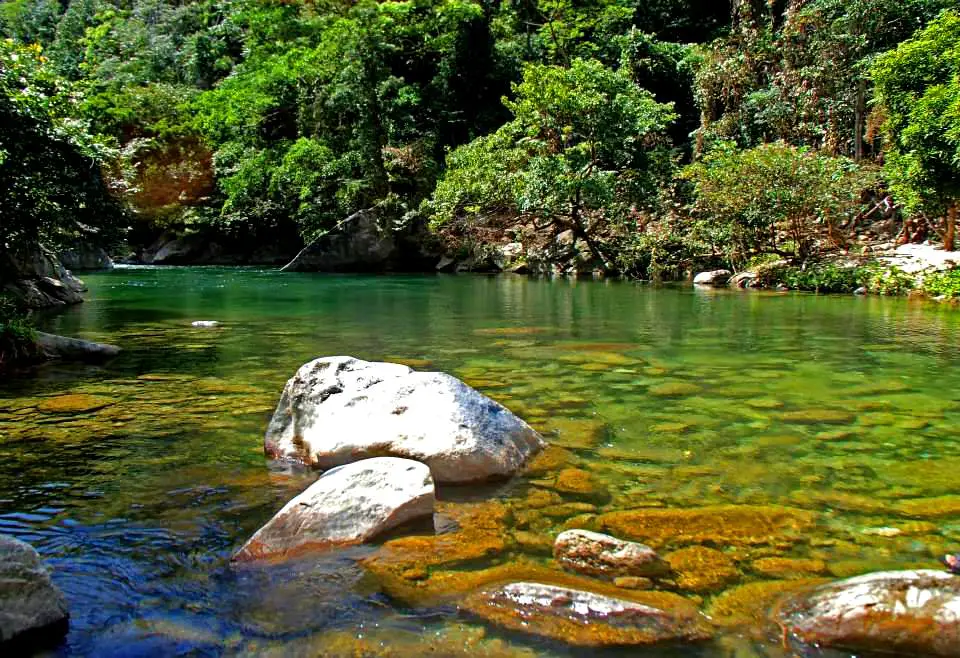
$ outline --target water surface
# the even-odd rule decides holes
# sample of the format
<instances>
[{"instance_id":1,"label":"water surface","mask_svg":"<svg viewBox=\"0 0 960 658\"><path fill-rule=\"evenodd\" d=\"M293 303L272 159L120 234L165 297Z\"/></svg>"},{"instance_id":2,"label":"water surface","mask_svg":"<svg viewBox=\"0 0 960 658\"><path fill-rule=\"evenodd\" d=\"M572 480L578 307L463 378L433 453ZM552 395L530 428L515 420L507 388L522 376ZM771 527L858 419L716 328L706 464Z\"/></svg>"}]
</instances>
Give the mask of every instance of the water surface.
<instances>
[{"instance_id":1,"label":"water surface","mask_svg":"<svg viewBox=\"0 0 960 658\"><path fill-rule=\"evenodd\" d=\"M490 656L594 655L497 631L456 615L454 607L399 602L357 563L377 547L355 549L269 569L231 569L229 554L316 475L266 462L261 436L284 383L302 363L321 355L346 354L450 372L511 408L564 450L556 467L483 491L440 492L449 500L490 497L507 509L500 550L444 568L472 570L519 561L549 565L549 542L566 526L595 523L609 512L642 509L672 510L721 505L781 506L812 514L816 523L801 535L747 547L706 539L664 539L657 548L664 553L693 543L721 551L735 564L735 575L713 585L667 585L709 609L719 595L743 584L799 577L842 577L881 568L936 567L935 558L960 546L960 444L956 440L960 374L951 367L960 332L960 314L903 300L660 288L626 282L541 280L509 276L327 276L225 268L120 268L84 277L91 289L87 303L42 320L46 330L121 345L124 354L105 366L48 365L35 372L7 375L0 383L0 530L31 542L49 561L73 612L71 631L59 655L414 655L429 644ZM643 649L628 655L786 656L767 631L737 632L697 649ZM559 473L572 469L589 477L586 489L563 485ZM193 320L218 320L215 330L190 327Z\"/></svg>"}]
</instances>

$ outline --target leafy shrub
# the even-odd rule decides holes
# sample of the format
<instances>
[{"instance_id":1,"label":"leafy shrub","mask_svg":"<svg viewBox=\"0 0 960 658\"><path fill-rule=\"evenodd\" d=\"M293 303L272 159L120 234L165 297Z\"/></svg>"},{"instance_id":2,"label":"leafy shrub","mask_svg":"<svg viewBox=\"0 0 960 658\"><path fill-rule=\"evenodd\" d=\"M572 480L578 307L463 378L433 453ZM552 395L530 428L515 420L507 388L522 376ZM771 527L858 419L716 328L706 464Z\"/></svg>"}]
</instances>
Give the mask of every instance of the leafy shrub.
<instances>
[{"instance_id":1,"label":"leafy shrub","mask_svg":"<svg viewBox=\"0 0 960 658\"><path fill-rule=\"evenodd\" d=\"M35 352L35 333L26 310L20 302L11 296L0 294L0 367L6 364L31 358Z\"/></svg>"},{"instance_id":2,"label":"leafy shrub","mask_svg":"<svg viewBox=\"0 0 960 658\"><path fill-rule=\"evenodd\" d=\"M875 173L846 158L829 156L807 149L776 143L740 151L729 141L718 145L699 162L687 167L681 175L694 185L693 215L712 228L717 250L723 250L733 265L741 266L757 255L773 252L800 265L816 254L824 242L838 246L846 242L841 227L860 211L860 192L876 183Z\"/></svg>"},{"instance_id":3,"label":"leafy shrub","mask_svg":"<svg viewBox=\"0 0 960 658\"><path fill-rule=\"evenodd\" d=\"M925 293L934 297L944 297L950 299L954 299L960 297L960 269L953 269L943 272L939 272L932 274L926 276L923 281L922 288Z\"/></svg>"}]
</instances>

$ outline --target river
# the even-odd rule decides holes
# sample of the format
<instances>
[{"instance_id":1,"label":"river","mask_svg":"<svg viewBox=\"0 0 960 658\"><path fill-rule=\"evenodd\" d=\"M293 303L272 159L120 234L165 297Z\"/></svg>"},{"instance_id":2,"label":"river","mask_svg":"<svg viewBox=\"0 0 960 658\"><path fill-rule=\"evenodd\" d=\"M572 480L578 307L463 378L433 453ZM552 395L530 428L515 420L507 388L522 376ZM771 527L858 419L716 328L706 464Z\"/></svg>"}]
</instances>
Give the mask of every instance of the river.
<instances>
[{"instance_id":1,"label":"river","mask_svg":"<svg viewBox=\"0 0 960 658\"><path fill-rule=\"evenodd\" d=\"M415 655L425 644L466 647L471 656L595 655L523 636L508 635L457 614L455 607L398 600L356 562L378 548L358 548L271 568L232 568L228 558L256 529L315 476L265 461L261 437L284 383L302 363L321 355L346 354L450 372L507 406L565 451L557 469L575 468L590 481L584 490L562 489L551 470L492 487L439 492L451 502L482 498L507 510L498 549L449 569L474 570L503 563L548 564L549 541L570 522L628 509L670 510L718 505L783 506L816 519L803 533L745 545L703 537L695 541L726 554L735 571L709 584L673 585L708 611L739 585L800 577L837 578L882 568L937 567L936 557L960 548L959 370L952 367L960 337L960 313L899 299L837 297L651 286L619 281L540 280L513 276L347 276L288 274L254 269L125 267L84 277L90 288L87 303L41 319L41 329L120 345L123 355L104 366L54 364L0 380L0 530L32 543L48 562L73 611L70 634L57 655L167 656L172 655ZM776 638L759 629L753 636L734 633L698 648L634 650L629 656L781 656ZM692 542L667 535L656 548L664 553ZM216 328L192 328L194 320L216 320Z\"/></svg>"}]
</instances>

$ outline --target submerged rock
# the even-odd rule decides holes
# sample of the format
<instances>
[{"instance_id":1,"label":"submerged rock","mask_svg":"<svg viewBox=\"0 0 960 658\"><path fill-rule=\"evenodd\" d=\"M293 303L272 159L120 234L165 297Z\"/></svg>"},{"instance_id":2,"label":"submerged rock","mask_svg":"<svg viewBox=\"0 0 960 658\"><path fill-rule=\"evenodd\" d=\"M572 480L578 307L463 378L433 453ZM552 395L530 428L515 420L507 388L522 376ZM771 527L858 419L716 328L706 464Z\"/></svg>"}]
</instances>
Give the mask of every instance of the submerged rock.
<instances>
[{"instance_id":1,"label":"submerged rock","mask_svg":"<svg viewBox=\"0 0 960 658\"><path fill-rule=\"evenodd\" d=\"M778 606L775 615L785 634L803 644L854 651L875 651L903 655L960 656L960 578L945 572L927 570L879 572L827 584L789 598Z\"/></svg>"},{"instance_id":2,"label":"submerged rock","mask_svg":"<svg viewBox=\"0 0 960 658\"><path fill-rule=\"evenodd\" d=\"M732 274L729 270L723 269L701 272L696 275L693 281L694 285L722 286L727 284Z\"/></svg>"},{"instance_id":3,"label":"submerged rock","mask_svg":"<svg viewBox=\"0 0 960 658\"><path fill-rule=\"evenodd\" d=\"M611 512L597 517L598 530L650 544L656 547L666 544L702 543L717 545L743 546L769 544L798 540L802 532L814 527L816 515L807 511L779 506L735 505L722 505L685 509L642 509Z\"/></svg>"},{"instance_id":4,"label":"submerged rock","mask_svg":"<svg viewBox=\"0 0 960 658\"><path fill-rule=\"evenodd\" d=\"M325 469L373 456L390 455L426 462L437 482L469 482L509 476L520 470L528 460L546 445L538 433L500 404L488 398L450 375L436 372L417 372L400 364L367 362L346 356L319 358L301 367L287 383L265 436L265 452L272 457L291 459Z\"/></svg>"},{"instance_id":5,"label":"submerged rock","mask_svg":"<svg viewBox=\"0 0 960 658\"><path fill-rule=\"evenodd\" d=\"M583 574L610 578L623 577L640 577L664 575L670 571L669 565L660 558L654 550L643 544L621 540L611 536L582 529L572 529L561 533L556 538L553 550L554 556L558 563L567 569Z\"/></svg>"},{"instance_id":6,"label":"submerged rock","mask_svg":"<svg viewBox=\"0 0 960 658\"><path fill-rule=\"evenodd\" d=\"M106 360L120 354L120 348L113 345L88 341L40 332L36 332L36 343L43 356L48 359L58 359L93 362Z\"/></svg>"},{"instance_id":7,"label":"submerged rock","mask_svg":"<svg viewBox=\"0 0 960 658\"><path fill-rule=\"evenodd\" d=\"M286 557L313 549L361 543L415 518L432 515L435 498L434 484L428 467L418 462L390 457L381 457L366 460L331 470L324 474L304 492L290 501L237 552L233 559L243 561L264 558Z\"/></svg>"},{"instance_id":8,"label":"submerged rock","mask_svg":"<svg viewBox=\"0 0 960 658\"><path fill-rule=\"evenodd\" d=\"M13 646L23 650L56 644L66 633L69 615L65 598L62 593L53 583L37 552L29 545L12 537L0 535L0 648L8 650Z\"/></svg>"},{"instance_id":9,"label":"submerged rock","mask_svg":"<svg viewBox=\"0 0 960 658\"><path fill-rule=\"evenodd\" d=\"M585 591L533 582L516 582L477 593L467 597L461 605L462 609L489 622L512 630L535 634L573 645L594 647L628 645L650 645L664 642L705 640L712 636L709 627L694 605L683 598L650 592L651 604L647 604ZM666 603L662 607L655 603Z\"/></svg>"},{"instance_id":10,"label":"submerged rock","mask_svg":"<svg viewBox=\"0 0 960 658\"><path fill-rule=\"evenodd\" d=\"M725 586L739 579L740 575L732 559L720 551L703 546L690 546L673 552L665 556L666 561L677 576L677 584L681 589L693 592L707 592L720 590Z\"/></svg>"}]
</instances>

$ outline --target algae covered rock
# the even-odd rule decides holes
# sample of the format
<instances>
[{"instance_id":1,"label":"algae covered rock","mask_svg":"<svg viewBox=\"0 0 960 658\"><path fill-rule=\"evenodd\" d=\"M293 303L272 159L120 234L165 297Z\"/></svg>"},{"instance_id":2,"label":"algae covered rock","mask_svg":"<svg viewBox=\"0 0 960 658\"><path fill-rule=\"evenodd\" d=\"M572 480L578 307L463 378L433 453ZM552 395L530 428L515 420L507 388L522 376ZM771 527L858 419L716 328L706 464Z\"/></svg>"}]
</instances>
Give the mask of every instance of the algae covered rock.
<instances>
[{"instance_id":1,"label":"algae covered rock","mask_svg":"<svg viewBox=\"0 0 960 658\"><path fill-rule=\"evenodd\" d=\"M875 651L903 655L960 656L960 578L948 573L928 570L879 572L823 585L785 600L777 607L776 618L787 636L803 645L843 649L859 652Z\"/></svg>"},{"instance_id":2,"label":"algae covered rock","mask_svg":"<svg viewBox=\"0 0 960 658\"><path fill-rule=\"evenodd\" d=\"M648 546L634 542L624 541L611 536L580 529L572 529L559 534L554 543L553 554L558 563L565 568L578 573L609 578L624 577L643 577L663 575L669 572L669 566Z\"/></svg>"},{"instance_id":3,"label":"algae covered rock","mask_svg":"<svg viewBox=\"0 0 960 658\"><path fill-rule=\"evenodd\" d=\"M391 457L383 457L365 460L335 469L324 474L304 492L289 502L238 551L233 559L241 561L282 557L331 546L361 543L415 518L432 515L435 498L434 484L428 467L422 463Z\"/></svg>"},{"instance_id":4,"label":"algae covered rock","mask_svg":"<svg viewBox=\"0 0 960 658\"><path fill-rule=\"evenodd\" d=\"M640 509L611 512L598 516L596 523L599 530L657 547L665 545L702 544L744 546L794 541L800 538L801 534L815 525L817 516L811 512L781 506L745 505L721 505L682 509Z\"/></svg>"},{"instance_id":5,"label":"algae covered rock","mask_svg":"<svg viewBox=\"0 0 960 658\"><path fill-rule=\"evenodd\" d=\"M475 593L464 600L460 608L493 624L512 630L530 633L574 645L593 647L635 645L650 645L667 642L706 640L711 636L709 625L693 604L679 597L671 598L649 592L650 600L671 603L662 607L564 587L532 582L516 582Z\"/></svg>"},{"instance_id":6,"label":"algae covered rock","mask_svg":"<svg viewBox=\"0 0 960 658\"><path fill-rule=\"evenodd\" d=\"M772 622L769 618L771 610L778 601L787 595L825 583L826 579L776 580L759 581L737 586L726 590L711 600L705 611L714 624L732 627L746 626L757 628Z\"/></svg>"},{"instance_id":7,"label":"algae covered rock","mask_svg":"<svg viewBox=\"0 0 960 658\"><path fill-rule=\"evenodd\" d=\"M534 430L501 405L447 374L435 372L416 372L406 366L389 363L372 363L345 356L319 358L302 366L287 383L265 436L265 452L272 457L291 459L321 468L330 468L366 458L386 455L417 460L429 465L436 482L469 482L509 476L520 470L528 460L546 445Z\"/></svg>"},{"instance_id":8,"label":"algae covered rock","mask_svg":"<svg viewBox=\"0 0 960 658\"><path fill-rule=\"evenodd\" d=\"M69 616L65 597L53 583L37 552L29 544L8 536L0 535L0 650L19 651L55 644L66 633Z\"/></svg>"},{"instance_id":9,"label":"algae covered rock","mask_svg":"<svg viewBox=\"0 0 960 658\"><path fill-rule=\"evenodd\" d=\"M732 559L718 550L702 546L690 546L673 552L665 556L665 560L669 566L675 573L678 586L682 589L692 592L708 592L718 590L739 579L739 573Z\"/></svg>"}]
</instances>

